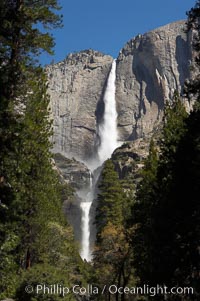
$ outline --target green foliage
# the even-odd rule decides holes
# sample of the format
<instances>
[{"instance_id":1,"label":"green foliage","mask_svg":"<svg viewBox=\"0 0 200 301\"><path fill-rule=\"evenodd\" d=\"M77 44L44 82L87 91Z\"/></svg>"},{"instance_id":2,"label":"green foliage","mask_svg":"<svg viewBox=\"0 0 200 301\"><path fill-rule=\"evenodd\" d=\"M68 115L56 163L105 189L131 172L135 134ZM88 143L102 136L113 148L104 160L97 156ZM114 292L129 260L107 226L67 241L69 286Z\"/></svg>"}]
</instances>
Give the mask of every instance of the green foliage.
<instances>
[{"instance_id":1,"label":"green foliage","mask_svg":"<svg viewBox=\"0 0 200 301\"><path fill-rule=\"evenodd\" d=\"M195 49L194 55L193 70L195 74L194 75L190 80L186 82L185 87L185 91L187 96L189 100L197 100L195 106L198 110L200 106L200 84L199 86L200 78L200 27L199 21L200 13L200 1L198 0L197 0L195 6L187 13L188 17L187 24L187 31L192 31L192 44L194 51Z\"/></svg>"},{"instance_id":2,"label":"green foliage","mask_svg":"<svg viewBox=\"0 0 200 301\"><path fill-rule=\"evenodd\" d=\"M133 206L131 222L132 230L132 241L134 257L134 266L141 282L153 285L159 284L171 286L190 286L194 288L194 300L198 300L199 296L199 276L200 268L199 264L200 260L199 254L200 232L199 224L200 224L199 188L200 178L200 115L199 104L200 96L199 85L200 81L199 76L199 70L200 62L199 58L200 44L199 34L200 30L199 23L200 3L198 0L195 6L188 14L188 30L194 29L193 36L193 46L196 51L195 68L195 74L194 79L187 83L186 90L189 100L197 100L192 113L188 116L177 94L175 94L173 103L167 103L164 114L164 125L161 138L159 142L160 150L159 159L155 152L151 150L142 173L143 178L137 191L136 200ZM188 300L183 296L168 296L168 300ZM157 296L155 300L162 300L162 297Z\"/></svg>"},{"instance_id":3,"label":"green foliage","mask_svg":"<svg viewBox=\"0 0 200 301\"><path fill-rule=\"evenodd\" d=\"M21 300L41 300L42 296L24 294L23 288L27 281L36 283L41 281L48 282L63 280L67 285L77 279L81 282L81 276L80 271L81 261L76 248L72 231L65 219L62 209L62 201L74 192L67 186L61 183L57 174L53 169L50 138L52 134L52 126L49 113L49 98L47 94L46 77L42 68L37 65L36 57L44 50L51 54L54 43L52 36L46 30L60 26L61 19L55 12L59 7L56 0L34 1L24 1L20 0L10 1L2 0L0 4L0 83L2 88L0 92L0 226L0 298L13 297L17 288L20 293L17 298ZM56 298L51 300L60 300L60 297ZM49 296L43 296L47 300Z\"/></svg>"},{"instance_id":4,"label":"green foliage","mask_svg":"<svg viewBox=\"0 0 200 301\"><path fill-rule=\"evenodd\" d=\"M99 232L100 233L103 228L108 222L112 222L114 225L118 225L122 224L123 220L123 207L125 206L126 198L125 193L124 193L116 171L114 170L114 166L111 160L106 160L101 176L101 181L99 186L98 203L96 213L97 237Z\"/></svg>"},{"instance_id":5,"label":"green foliage","mask_svg":"<svg viewBox=\"0 0 200 301\"><path fill-rule=\"evenodd\" d=\"M16 250L16 249L19 244L19 236L18 236L9 229L8 229L6 233L4 233L4 240L1 236L0 249L0 256L1 260L0 263L0 267L1 281L0 286L1 298L6 297L6 292L8 292L12 295L14 294L15 290L15 288L18 284L19 280L17 275L13 275L13 271L17 271L17 264L15 260L14 250Z\"/></svg>"},{"instance_id":6,"label":"green foliage","mask_svg":"<svg viewBox=\"0 0 200 301\"><path fill-rule=\"evenodd\" d=\"M158 186L157 185L158 154L155 146L153 140L150 142L149 155L146 160L142 172L141 171L142 179L136 193L136 199L133 205L131 218L129 220L129 227L132 227L133 242L134 258L134 266L141 281L149 279L149 273L152 269L154 254L152 254L152 244L154 237L152 213L154 207L156 202Z\"/></svg>"},{"instance_id":7,"label":"green foliage","mask_svg":"<svg viewBox=\"0 0 200 301\"><path fill-rule=\"evenodd\" d=\"M176 152L178 142L185 132L186 128L185 121L188 115L182 102L177 92L175 92L174 95L172 103L168 102L165 104L164 113L164 125L162 131L161 143L160 147L161 151L161 157L165 158L165 161L169 156L169 160L171 160L173 156Z\"/></svg>"},{"instance_id":8,"label":"green foliage","mask_svg":"<svg viewBox=\"0 0 200 301\"><path fill-rule=\"evenodd\" d=\"M57 0L23 1L19 0L13 1L2 0L0 4L1 18L1 41L2 45L6 45L6 47L1 49L2 58L4 59L8 57L10 58L12 54L17 56L21 55L24 58L30 59L30 53L37 55L43 50L52 53L52 48L54 45L54 41L52 36L48 33L44 32L43 28L47 30L61 26L61 19L59 15L55 14L55 11L60 9L57 3ZM16 57L12 57L12 59L16 59Z\"/></svg>"},{"instance_id":9,"label":"green foliage","mask_svg":"<svg viewBox=\"0 0 200 301\"><path fill-rule=\"evenodd\" d=\"M63 296L61 288L65 287L70 288L71 285L69 279L69 275L66 270L67 269L62 269L57 267L53 267L47 264L40 264L35 266L29 271L23 272L21 282L16 294L16 301L29 301L44 300L48 301L71 300L75 300L74 296L70 293ZM27 287L33 287L33 293L27 293L25 289ZM51 290L56 292L51 294ZM39 285L43 286L42 289ZM38 285L38 294L37 291L37 287ZM55 289L54 289L53 285L55 285ZM50 293L48 293L48 288L49 290ZM56 286L58 284L58 289Z\"/></svg>"},{"instance_id":10,"label":"green foliage","mask_svg":"<svg viewBox=\"0 0 200 301\"><path fill-rule=\"evenodd\" d=\"M160 153L159 158L153 142L151 142L149 155L147 159L142 173L143 177L136 195L136 200L133 207L132 225L133 229L133 238L134 260L136 271L142 282L146 282L154 285L163 283L168 284L172 283L173 276L176 269L177 258L178 256L175 251L175 247L176 243L175 238L176 237L175 228L176 219L174 210L177 202L171 198L170 194L173 184L173 179L174 165L176 161L176 156L180 141L187 131L186 126L187 115L183 105L176 94L172 105L167 105L164 116L164 124L160 144Z\"/></svg>"},{"instance_id":11,"label":"green foliage","mask_svg":"<svg viewBox=\"0 0 200 301\"><path fill-rule=\"evenodd\" d=\"M199 19L200 13L200 1L198 0L197 0L194 7L188 12L187 13L188 18L187 23L187 31L192 30L194 30L193 43L193 48L197 51L196 56L196 62L199 63L198 57L199 59L200 43L200 27L198 17Z\"/></svg>"},{"instance_id":12,"label":"green foliage","mask_svg":"<svg viewBox=\"0 0 200 301\"><path fill-rule=\"evenodd\" d=\"M125 227L126 223L126 219L129 213L129 204L130 204L124 189L117 173L114 169L114 165L112 160L107 160L104 165L101 176L97 201L98 201L96 213L97 237L94 253L93 264L94 262L95 273L93 278L93 282L102 289L105 284L110 285L115 284L119 287L124 287L129 284L134 282L132 274L132 266L130 263L132 259L132 251L130 247L127 231ZM105 296L99 296L99 300L106 298L110 300L118 300L119 295L109 296L109 292L105 291ZM124 294L121 298L124 299Z\"/></svg>"},{"instance_id":13,"label":"green foliage","mask_svg":"<svg viewBox=\"0 0 200 301\"><path fill-rule=\"evenodd\" d=\"M175 235L174 242L174 251L177 255L175 266L176 268L176 272L174 276L175 281L180 284L190 283L194 287L195 293L199 292L199 275L200 268L199 264L200 260L199 250L200 234L200 214L199 195L200 191L199 187L200 179L200 125L200 111L193 111L187 119L187 131L180 142L177 151L172 180L173 185L172 186L169 194L172 204L173 202L174 228Z\"/></svg>"},{"instance_id":14,"label":"green foliage","mask_svg":"<svg viewBox=\"0 0 200 301\"><path fill-rule=\"evenodd\" d=\"M102 289L106 283L107 286L115 284L118 287L124 287L128 285L134 285L135 283L133 275L133 271L131 263L132 257L132 253L126 233L125 228L121 225L114 225L110 222L108 222L101 232L101 242L96 245L94 253L94 264L95 272L93 282L97 286L102 290ZM105 296L99 297L100 300L104 299L109 296L110 300L118 300L119 296L118 294L111 296L108 291L105 291ZM124 296L124 295L120 297L122 301Z\"/></svg>"}]
</instances>

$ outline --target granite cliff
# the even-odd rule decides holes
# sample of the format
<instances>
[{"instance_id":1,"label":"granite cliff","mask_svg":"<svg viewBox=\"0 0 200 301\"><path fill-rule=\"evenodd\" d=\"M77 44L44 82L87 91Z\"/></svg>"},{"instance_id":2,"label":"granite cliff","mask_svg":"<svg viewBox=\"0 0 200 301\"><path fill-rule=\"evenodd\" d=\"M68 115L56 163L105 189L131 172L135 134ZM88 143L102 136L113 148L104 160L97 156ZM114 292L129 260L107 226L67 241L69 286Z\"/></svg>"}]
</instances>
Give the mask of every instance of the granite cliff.
<instances>
[{"instance_id":1,"label":"granite cliff","mask_svg":"<svg viewBox=\"0 0 200 301\"><path fill-rule=\"evenodd\" d=\"M118 115L118 127L120 140L125 141L131 141L139 138L148 136L158 125L161 122L164 105L166 99L172 99L175 89L181 94L183 89L184 81L190 77L189 70L189 65L192 58L190 36L184 32L185 21L178 21L161 27L143 35L139 35L128 42L122 49L117 59L116 84L116 99ZM113 58L93 50L88 50L68 55L64 61L46 67L49 84L49 91L51 102L51 109L54 122L54 152L59 152L70 158L74 157L78 159L87 161L92 156L96 153L96 148L99 142L98 131L98 125L101 121L104 109L103 97Z\"/></svg>"},{"instance_id":2,"label":"granite cliff","mask_svg":"<svg viewBox=\"0 0 200 301\"><path fill-rule=\"evenodd\" d=\"M87 159L92 155L96 146L96 127L97 117L99 113L98 105L102 99L107 78L109 73L113 58L111 56L105 55L93 50L87 50L79 53L71 54L63 61L57 64L48 66L47 71L49 83L49 91L51 102L51 109L54 122L54 152L59 152L70 157L74 157L80 159Z\"/></svg>"},{"instance_id":3,"label":"granite cliff","mask_svg":"<svg viewBox=\"0 0 200 301\"><path fill-rule=\"evenodd\" d=\"M118 116L117 121L119 140L125 143L113 153L112 158L120 179L125 179L131 185L137 185L141 178L139 172L143 165L144 159L148 154L148 147L152 134L156 140L159 135L164 107L166 100L173 100L173 94L176 89L182 96L185 79L190 78L190 65L192 61L191 40L191 35L184 32L185 23L183 20L156 29L143 35L139 35L129 41L121 50L116 60L116 76L115 85L116 91L115 96ZM78 53L69 54L64 61L46 67L49 85L48 90L50 97L50 105L53 121L54 134L53 139L54 143L55 163L56 167L64 181L71 184L74 189L74 194L64 202L64 209L69 221L73 227L76 240L80 242L83 236L82 229L82 224L85 217L80 206L81 202L86 201L88 194L92 192L94 197L90 212L90 241L91 247L95 240L95 229L93 222L95 214L97 189L99 176L101 172L101 166L91 174L88 168L95 159L100 141L99 126L103 120L104 112L104 103L103 99L107 85L113 59L112 57L93 50L85 50ZM182 98L187 106L190 105Z\"/></svg>"},{"instance_id":4,"label":"granite cliff","mask_svg":"<svg viewBox=\"0 0 200 301\"><path fill-rule=\"evenodd\" d=\"M119 114L118 119L118 124L121 140L134 140L138 138L144 137L154 130L158 125L162 119L162 115L165 101L173 99L173 95L175 90L182 94L185 80L190 77L189 66L192 59L190 36L184 32L185 22L179 21L161 27L143 35L139 35L129 41L121 51L118 57L116 85L116 99Z\"/></svg>"}]
</instances>

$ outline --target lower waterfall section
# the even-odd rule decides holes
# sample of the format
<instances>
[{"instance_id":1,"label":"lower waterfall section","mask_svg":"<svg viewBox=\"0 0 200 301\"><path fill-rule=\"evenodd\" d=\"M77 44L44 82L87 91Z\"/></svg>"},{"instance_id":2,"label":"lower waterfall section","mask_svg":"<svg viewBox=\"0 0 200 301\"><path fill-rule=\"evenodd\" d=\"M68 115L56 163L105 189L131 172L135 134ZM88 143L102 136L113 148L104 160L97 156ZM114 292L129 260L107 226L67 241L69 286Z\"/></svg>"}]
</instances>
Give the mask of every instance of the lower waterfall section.
<instances>
[{"instance_id":1,"label":"lower waterfall section","mask_svg":"<svg viewBox=\"0 0 200 301\"><path fill-rule=\"evenodd\" d=\"M80 206L82 211L82 217L81 221L82 229L82 236L81 245L82 247L81 252L81 256L84 260L89 261L91 261L90 242L90 210L92 202L93 201L87 201L85 202L81 202Z\"/></svg>"},{"instance_id":2,"label":"lower waterfall section","mask_svg":"<svg viewBox=\"0 0 200 301\"><path fill-rule=\"evenodd\" d=\"M90 184L87 189L88 190L83 191L79 191L78 193L81 200L80 204L81 214L81 243L80 254L83 260L90 261L92 260L92 253L96 235L96 228L94 222L95 210L95 205L93 201L97 199L97 193L96 188L99 177L101 173L102 168L100 167L95 170L93 174L90 171Z\"/></svg>"}]
</instances>

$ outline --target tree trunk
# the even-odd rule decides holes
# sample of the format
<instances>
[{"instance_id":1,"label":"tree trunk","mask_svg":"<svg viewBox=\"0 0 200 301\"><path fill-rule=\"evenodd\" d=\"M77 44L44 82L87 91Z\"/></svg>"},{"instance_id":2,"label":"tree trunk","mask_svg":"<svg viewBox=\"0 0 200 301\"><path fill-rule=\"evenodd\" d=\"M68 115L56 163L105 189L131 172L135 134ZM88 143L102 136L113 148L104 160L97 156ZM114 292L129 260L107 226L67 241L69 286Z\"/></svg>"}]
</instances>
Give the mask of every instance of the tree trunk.
<instances>
[{"instance_id":1,"label":"tree trunk","mask_svg":"<svg viewBox=\"0 0 200 301\"><path fill-rule=\"evenodd\" d=\"M28 248L26 256L26 269L29 269L31 265L30 252L29 248Z\"/></svg>"}]
</instances>

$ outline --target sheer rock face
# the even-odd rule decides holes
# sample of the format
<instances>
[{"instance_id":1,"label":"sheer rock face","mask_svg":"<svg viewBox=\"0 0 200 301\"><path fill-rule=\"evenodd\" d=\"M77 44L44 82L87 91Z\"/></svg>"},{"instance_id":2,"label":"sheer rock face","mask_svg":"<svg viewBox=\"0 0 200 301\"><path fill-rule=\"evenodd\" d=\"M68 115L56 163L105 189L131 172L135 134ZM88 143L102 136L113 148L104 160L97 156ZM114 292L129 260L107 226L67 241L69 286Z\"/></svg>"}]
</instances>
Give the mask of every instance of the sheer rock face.
<instances>
[{"instance_id":1,"label":"sheer rock face","mask_svg":"<svg viewBox=\"0 0 200 301\"><path fill-rule=\"evenodd\" d=\"M79 189L77 190L83 189L88 186L90 185L90 172L88 168L84 165L84 163L77 161L73 158L69 159L58 153L54 154L54 159L55 165L57 169L58 174L61 174L62 177L65 182L71 185L74 189Z\"/></svg>"},{"instance_id":2,"label":"sheer rock face","mask_svg":"<svg viewBox=\"0 0 200 301\"><path fill-rule=\"evenodd\" d=\"M144 137L151 132L161 121L165 100L172 100L175 89L181 94L183 90L183 86L186 79L190 77L189 70L189 66L191 59L191 49L190 36L184 32L185 24L184 20L166 25L143 35L140 35L129 41L121 51L118 57L117 62L116 99L119 113L118 120L119 131L121 140L134 140L141 137Z\"/></svg>"},{"instance_id":3,"label":"sheer rock face","mask_svg":"<svg viewBox=\"0 0 200 301\"><path fill-rule=\"evenodd\" d=\"M189 71L189 67L191 59L191 45L190 36L184 32L185 21L180 21L162 27L145 34L136 37L129 41L121 51L117 59L116 84L116 99L118 115L118 121L119 139L123 141L130 141L147 136L155 130L162 119L162 115L165 101L167 99L172 100L175 89L182 94L184 82L190 76ZM86 160L96 153L96 148L98 141L98 124L101 120L104 108L103 97L113 58L92 50L87 50L79 53L71 54L62 62L47 67L47 73L49 81L49 91L51 102L52 115L54 122L54 152L59 152L70 158L71 157L82 160Z\"/></svg>"},{"instance_id":4,"label":"sheer rock face","mask_svg":"<svg viewBox=\"0 0 200 301\"><path fill-rule=\"evenodd\" d=\"M54 147L53 151L62 153L70 158L74 157L78 159L87 160L93 153L96 143L96 122L100 108L98 109L99 103L101 103L106 82L111 66L113 58L111 57L92 50L87 50L79 53L71 54L63 61L57 64L48 66L46 69L48 77L49 85L48 91L50 95L52 116L53 118L54 135L53 139L54 143Z\"/></svg>"}]
</instances>

